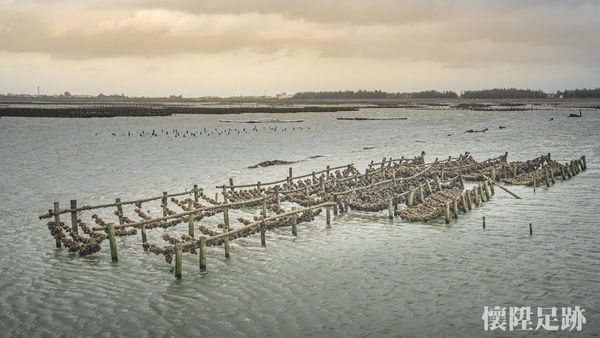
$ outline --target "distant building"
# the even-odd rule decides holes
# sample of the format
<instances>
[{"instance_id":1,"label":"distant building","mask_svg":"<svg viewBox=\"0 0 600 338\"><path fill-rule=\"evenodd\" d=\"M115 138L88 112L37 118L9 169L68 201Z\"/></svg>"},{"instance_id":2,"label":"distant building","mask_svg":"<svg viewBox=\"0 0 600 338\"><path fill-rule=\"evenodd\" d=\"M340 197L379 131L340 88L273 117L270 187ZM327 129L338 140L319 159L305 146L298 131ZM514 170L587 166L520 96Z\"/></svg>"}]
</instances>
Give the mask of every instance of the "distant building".
<instances>
[{"instance_id":1,"label":"distant building","mask_svg":"<svg viewBox=\"0 0 600 338\"><path fill-rule=\"evenodd\" d=\"M282 92L284 93L276 94L276 98L279 99L288 99L292 97L292 95L290 94L286 94L288 93Z\"/></svg>"}]
</instances>

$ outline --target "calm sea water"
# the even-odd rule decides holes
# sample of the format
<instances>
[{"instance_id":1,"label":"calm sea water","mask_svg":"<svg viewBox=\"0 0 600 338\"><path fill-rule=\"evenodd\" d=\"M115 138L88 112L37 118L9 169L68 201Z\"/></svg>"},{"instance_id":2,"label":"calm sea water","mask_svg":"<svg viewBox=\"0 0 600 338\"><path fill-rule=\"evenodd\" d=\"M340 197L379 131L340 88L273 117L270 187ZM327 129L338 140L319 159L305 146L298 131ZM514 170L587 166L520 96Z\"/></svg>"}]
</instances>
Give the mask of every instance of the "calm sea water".
<instances>
[{"instance_id":1,"label":"calm sea water","mask_svg":"<svg viewBox=\"0 0 600 338\"><path fill-rule=\"evenodd\" d=\"M600 336L600 213L599 202L600 112L585 110L583 118L566 118L566 111L491 112L383 110L364 109L358 112L326 114L246 115L225 116L197 115L148 118L78 119L0 118L0 269L0 336L49 336L94 335L153 336L192 335L233 337L254 336L483 336L483 306L584 307L587 321L580 336ZM99 253L84 258L55 247L44 221L37 218L59 200L64 207L71 198L84 205L154 196L164 191L178 192L197 184L213 196L217 186L232 177L237 184L285 178L288 167L246 169L250 165L272 159L301 160L293 166L295 175L353 162L363 171L368 162L386 157L415 156L424 150L428 161L470 151L479 161L509 151L509 160L526 160L552 151L553 158L564 162L587 154L588 170L572 179L534 192L530 188L511 187L523 200L517 200L498 189L493 200L446 225L439 221L425 224L386 220L385 214L351 212L333 219L331 228L326 228L324 217L300 226L297 238L286 228L267 233L267 248L261 247L259 237L233 241L231 258L225 261L222 248L208 248L208 273L198 273L198 256L185 255L182 280L175 280L163 258L142 252L139 236L118 239L120 262L111 264L107 242ZM258 125L221 123L218 119L256 119L271 117L305 119L305 123ZM406 121L336 121L335 116L408 116ZM227 135L173 137L172 130L196 132L204 129L233 130ZM154 129L172 131L166 137L121 136ZM164 246L160 229L149 233L151 241ZM486 133L468 134L464 130L490 128ZM148 204L152 215L159 216L158 205ZM528 236L528 223L533 223L534 236ZM486 216L487 230L481 230L482 216ZM235 211L234 216L251 215L247 211ZM173 231L186 233L186 224ZM209 219L204 223L215 224L219 219ZM89 212L82 217L91 224ZM100 215L110 220L109 211Z\"/></svg>"}]
</instances>

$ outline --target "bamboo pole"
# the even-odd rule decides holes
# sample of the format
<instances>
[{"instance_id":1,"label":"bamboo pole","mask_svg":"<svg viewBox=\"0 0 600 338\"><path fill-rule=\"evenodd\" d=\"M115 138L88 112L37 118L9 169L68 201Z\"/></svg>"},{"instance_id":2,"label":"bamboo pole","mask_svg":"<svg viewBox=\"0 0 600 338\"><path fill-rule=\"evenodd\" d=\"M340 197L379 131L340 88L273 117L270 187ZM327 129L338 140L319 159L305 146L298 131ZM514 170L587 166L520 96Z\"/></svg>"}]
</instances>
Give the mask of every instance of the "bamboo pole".
<instances>
[{"instance_id":1,"label":"bamboo pole","mask_svg":"<svg viewBox=\"0 0 600 338\"><path fill-rule=\"evenodd\" d=\"M177 242L179 243L175 243L175 249L176 253L175 258L175 278L177 279L181 279L182 275L182 247L181 243Z\"/></svg>"},{"instance_id":2,"label":"bamboo pole","mask_svg":"<svg viewBox=\"0 0 600 338\"><path fill-rule=\"evenodd\" d=\"M206 242L207 244L207 239L205 236L201 236L199 240L200 244L199 257L199 265L200 271L206 271L206 265L207 267L206 258L207 249Z\"/></svg>"},{"instance_id":3,"label":"bamboo pole","mask_svg":"<svg viewBox=\"0 0 600 338\"><path fill-rule=\"evenodd\" d=\"M522 199L519 196L514 193L510 191L506 188L500 185L496 182L491 180L492 184L494 184L498 187L510 194L514 197L518 199ZM489 180L489 178L484 175L483 176L483 177Z\"/></svg>"},{"instance_id":4,"label":"bamboo pole","mask_svg":"<svg viewBox=\"0 0 600 338\"><path fill-rule=\"evenodd\" d=\"M58 213L60 209L59 206L59 202L54 202L54 220L59 230L61 226L60 221L60 214ZM56 246L57 248L61 248L61 241L60 239L56 239Z\"/></svg>"},{"instance_id":5,"label":"bamboo pole","mask_svg":"<svg viewBox=\"0 0 600 338\"><path fill-rule=\"evenodd\" d=\"M118 261L118 255L116 243L115 233L114 224L112 223L107 224L108 230L108 234L111 257L112 261L114 262Z\"/></svg>"},{"instance_id":6,"label":"bamboo pole","mask_svg":"<svg viewBox=\"0 0 600 338\"><path fill-rule=\"evenodd\" d=\"M71 213L71 219L72 231L76 234L78 234L77 212L76 210L77 208L77 202L76 200L72 200L70 201Z\"/></svg>"}]
</instances>

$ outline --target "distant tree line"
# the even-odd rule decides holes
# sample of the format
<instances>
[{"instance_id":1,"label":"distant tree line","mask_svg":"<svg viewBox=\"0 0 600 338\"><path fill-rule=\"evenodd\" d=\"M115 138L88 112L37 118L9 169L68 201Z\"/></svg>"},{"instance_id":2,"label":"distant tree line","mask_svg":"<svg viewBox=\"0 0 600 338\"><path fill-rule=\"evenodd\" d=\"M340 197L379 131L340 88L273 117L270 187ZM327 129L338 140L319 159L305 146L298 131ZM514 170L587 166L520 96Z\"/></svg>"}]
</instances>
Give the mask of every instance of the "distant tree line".
<instances>
[{"instance_id":1,"label":"distant tree line","mask_svg":"<svg viewBox=\"0 0 600 338\"><path fill-rule=\"evenodd\" d=\"M595 88L597 89L577 89L571 90L557 91L557 95L561 95L565 98L600 98L600 88Z\"/></svg>"},{"instance_id":2,"label":"distant tree line","mask_svg":"<svg viewBox=\"0 0 600 338\"><path fill-rule=\"evenodd\" d=\"M316 92L312 91L296 93L292 98L295 99L358 99L455 99L459 98L468 99L526 99L547 98L551 96L543 91L539 90L508 88L493 88L495 89L475 90L464 91L460 96L453 91L440 91L432 90L416 92L406 92L390 93L379 90L367 91L369 90L347 91L322 91ZM600 88L594 89L579 89L559 91L555 92L557 97L561 95L565 98L600 98Z\"/></svg>"},{"instance_id":3,"label":"distant tree line","mask_svg":"<svg viewBox=\"0 0 600 338\"><path fill-rule=\"evenodd\" d=\"M300 92L295 94L292 98L295 99L401 99L422 98L426 99L441 98L449 99L458 98L458 95L452 91L443 91L443 92L432 90L419 92L405 93L390 93L379 90L370 91L364 90L359 90L357 91L340 91Z\"/></svg>"}]
</instances>

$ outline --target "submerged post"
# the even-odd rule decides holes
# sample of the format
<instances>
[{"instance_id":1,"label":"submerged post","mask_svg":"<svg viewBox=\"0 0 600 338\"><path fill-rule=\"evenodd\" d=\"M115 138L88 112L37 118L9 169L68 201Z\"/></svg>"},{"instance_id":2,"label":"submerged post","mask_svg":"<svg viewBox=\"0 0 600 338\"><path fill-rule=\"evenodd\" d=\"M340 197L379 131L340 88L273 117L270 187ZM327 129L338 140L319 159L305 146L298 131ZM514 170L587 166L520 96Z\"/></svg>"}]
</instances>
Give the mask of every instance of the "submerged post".
<instances>
[{"instance_id":1,"label":"submerged post","mask_svg":"<svg viewBox=\"0 0 600 338\"><path fill-rule=\"evenodd\" d=\"M445 218L445 222L446 224L450 223L449 208L449 204L446 200L445 205L444 214Z\"/></svg>"},{"instance_id":2,"label":"submerged post","mask_svg":"<svg viewBox=\"0 0 600 338\"><path fill-rule=\"evenodd\" d=\"M60 229L61 225L60 226L59 202L54 202L54 218L56 226ZM61 241L60 239L56 239L56 247L59 248L61 247Z\"/></svg>"},{"instance_id":3,"label":"submerged post","mask_svg":"<svg viewBox=\"0 0 600 338\"><path fill-rule=\"evenodd\" d=\"M188 228L189 236L194 237L194 220L195 222L194 214L190 214L188 217ZM193 208L190 202L189 210L193 210Z\"/></svg>"},{"instance_id":4,"label":"submerged post","mask_svg":"<svg viewBox=\"0 0 600 338\"><path fill-rule=\"evenodd\" d=\"M545 177L545 182L547 187L551 187L550 186L548 171L546 170L544 171Z\"/></svg>"},{"instance_id":5,"label":"submerged post","mask_svg":"<svg viewBox=\"0 0 600 338\"><path fill-rule=\"evenodd\" d=\"M529 230L531 236L532 234L532 223L529 223Z\"/></svg>"},{"instance_id":6,"label":"submerged post","mask_svg":"<svg viewBox=\"0 0 600 338\"><path fill-rule=\"evenodd\" d=\"M484 215L483 217L483 219L482 224L484 230L486 227L486 220Z\"/></svg>"},{"instance_id":7,"label":"submerged post","mask_svg":"<svg viewBox=\"0 0 600 338\"><path fill-rule=\"evenodd\" d=\"M118 256L116 242L115 234L114 225L113 223L109 223L107 226L108 230L109 243L112 261L114 262L118 261Z\"/></svg>"},{"instance_id":8,"label":"submerged post","mask_svg":"<svg viewBox=\"0 0 600 338\"><path fill-rule=\"evenodd\" d=\"M338 214L338 198L336 194L333 194L333 201L335 204L333 208L334 217L335 216L339 215Z\"/></svg>"},{"instance_id":9,"label":"submerged post","mask_svg":"<svg viewBox=\"0 0 600 338\"><path fill-rule=\"evenodd\" d=\"M263 199L262 209L262 213L263 219L267 217L267 216L266 199L267 198Z\"/></svg>"},{"instance_id":10,"label":"submerged post","mask_svg":"<svg viewBox=\"0 0 600 338\"><path fill-rule=\"evenodd\" d=\"M327 205L326 208L326 223L328 226L331 225L331 209L330 205Z\"/></svg>"},{"instance_id":11,"label":"submerged post","mask_svg":"<svg viewBox=\"0 0 600 338\"><path fill-rule=\"evenodd\" d=\"M453 214L455 219L458 219L458 199L455 199L453 202Z\"/></svg>"},{"instance_id":12,"label":"submerged post","mask_svg":"<svg viewBox=\"0 0 600 338\"><path fill-rule=\"evenodd\" d=\"M468 210L471 210L472 208L472 200L471 193L468 189L465 194L467 202L467 206Z\"/></svg>"},{"instance_id":13,"label":"submerged post","mask_svg":"<svg viewBox=\"0 0 600 338\"><path fill-rule=\"evenodd\" d=\"M199 240L200 244L199 255L199 265L200 271L206 271L206 248L207 238L203 236L201 236Z\"/></svg>"},{"instance_id":14,"label":"submerged post","mask_svg":"<svg viewBox=\"0 0 600 338\"><path fill-rule=\"evenodd\" d=\"M231 191L234 191L234 187L233 178L229 178L230 188Z\"/></svg>"},{"instance_id":15,"label":"submerged post","mask_svg":"<svg viewBox=\"0 0 600 338\"><path fill-rule=\"evenodd\" d=\"M76 234L78 234L77 211L73 211L76 209L77 209L77 202L76 200L72 200L70 201L71 215L71 219L72 231Z\"/></svg>"},{"instance_id":16,"label":"submerged post","mask_svg":"<svg viewBox=\"0 0 600 338\"><path fill-rule=\"evenodd\" d=\"M175 244L175 249L176 253L175 258L175 278L177 279L181 279L182 273L182 245L180 242L176 243Z\"/></svg>"},{"instance_id":17,"label":"submerged post","mask_svg":"<svg viewBox=\"0 0 600 338\"><path fill-rule=\"evenodd\" d=\"M274 188L275 192L276 200L277 205L279 206L281 205L279 191L279 187L277 184Z\"/></svg>"},{"instance_id":18,"label":"submerged post","mask_svg":"<svg viewBox=\"0 0 600 338\"><path fill-rule=\"evenodd\" d=\"M388 204L388 217L391 221L394 217L393 204L393 198L390 198Z\"/></svg>"}]
</instances>

